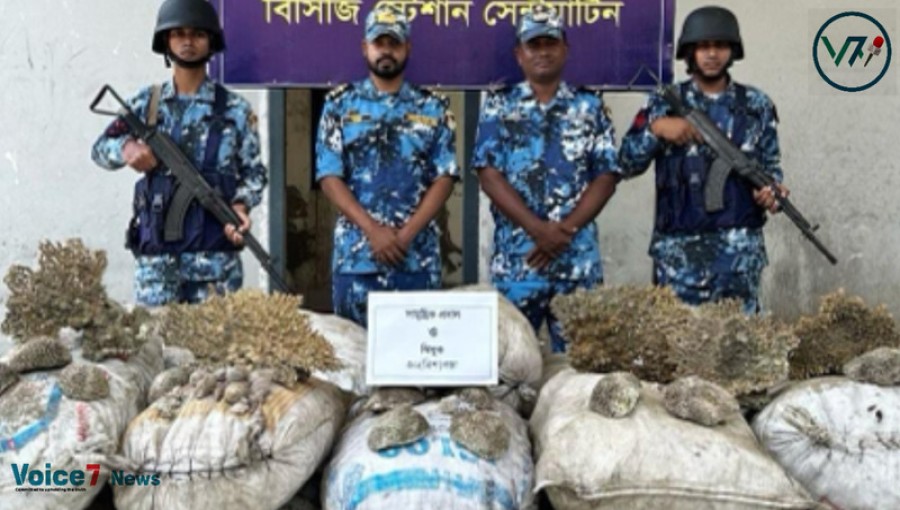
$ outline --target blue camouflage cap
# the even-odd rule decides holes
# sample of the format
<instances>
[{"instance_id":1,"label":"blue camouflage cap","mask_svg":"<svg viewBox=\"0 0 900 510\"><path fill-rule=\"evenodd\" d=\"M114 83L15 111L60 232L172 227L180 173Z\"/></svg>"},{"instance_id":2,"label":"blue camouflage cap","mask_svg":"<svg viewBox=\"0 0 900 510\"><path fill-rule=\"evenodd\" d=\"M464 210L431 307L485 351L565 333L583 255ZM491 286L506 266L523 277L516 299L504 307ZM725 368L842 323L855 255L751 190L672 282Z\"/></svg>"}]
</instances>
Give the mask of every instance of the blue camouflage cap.
<instances>
[{"instance_id":1,"label":"blue camouflage cap","mask_svg":"<svg viewBox=\"0 0 900 510\"><path fill-rule=\"evenodd\" d=\"M401 42L406 42L410 34L410 25L408 19L401 9L387 4L379 4L371 10L366 19L365 32L365 38L368 42L372 42L381 35L389 35Z\"/></svg>"},{"instance_id":2,"label":"blue camouflage cap","mask_svg":"<svg viewBox=\"0 0 900 510\"><path fill-rule=\"evenodd\" d=\"M537 37L549 37L559 39L564 39L564 31L563 20L555 8L544 4L537 4L529 11L521 17L517 29L517 36L520 42L526 42Z\"/></svg>"}]
</instances>

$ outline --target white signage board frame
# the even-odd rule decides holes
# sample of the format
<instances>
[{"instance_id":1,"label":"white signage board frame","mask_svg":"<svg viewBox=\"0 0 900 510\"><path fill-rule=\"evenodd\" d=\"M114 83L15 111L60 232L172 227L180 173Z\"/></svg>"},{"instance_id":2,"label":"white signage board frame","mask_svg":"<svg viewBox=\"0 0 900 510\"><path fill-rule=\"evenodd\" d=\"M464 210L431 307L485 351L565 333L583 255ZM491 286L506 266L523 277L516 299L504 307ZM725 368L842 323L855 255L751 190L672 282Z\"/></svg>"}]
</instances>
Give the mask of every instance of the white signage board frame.
<instances>
[{"instance_id":1,"label":"white signage board frame","mask_svg":"<svg viewBox=\"0 0 900 510\"><path fill-rule=\"evenodd\" d=\"M368 296L368 333L366 384L372 386L449 386L454 387L496 385L499 379L498 354L498 311L499 297L496 292L461 291L416 292L370 292Z\"/></svg>"}]
</instances>

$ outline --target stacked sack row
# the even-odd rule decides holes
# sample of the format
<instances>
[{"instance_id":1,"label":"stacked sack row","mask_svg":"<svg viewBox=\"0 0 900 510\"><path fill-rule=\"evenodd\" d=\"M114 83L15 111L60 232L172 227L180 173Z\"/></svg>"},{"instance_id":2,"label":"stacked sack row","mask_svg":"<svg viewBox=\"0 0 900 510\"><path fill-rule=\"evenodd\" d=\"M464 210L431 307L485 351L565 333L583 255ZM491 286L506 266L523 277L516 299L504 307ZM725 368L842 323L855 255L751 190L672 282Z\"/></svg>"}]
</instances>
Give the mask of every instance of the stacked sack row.
<instances>
[{"instance_id":1,"label":"stacked sack row","mask_svg":"<svg viewBox=\"0 0 900 510\"><path fill-rule=\"evenodd\" d=\"M4 330L21 344L0 363L0 430L5 434L4 463L70 471L96 464L101 476L80 492L22 491L12 471L3 473L0 508L86 508L115 472L148 482L112 485L115 506L122 509L235 508L380 508L396 502L413 507L462 508L530 508L533 504L533 466L526 422L518 412L534 407L542 362L538 341L526 319L509 302L501 302L500 385L459 390L370 388L365 385L366 331L348 320L300 309L297 298L244 290L194 306L172 305L151 314L142 309L126 310L107 297L101 282L106 263L105 254L88 250L78 241L42 244L37 270L14 266L5 280L11 290ZM317 471L322 476L321 490L308 488ZM294 495L313 493L312 501Z\"/></svg>"},{"instance_id":2,"label":"stacked sack row","mask_svg":"<svg viewBox=\"0 0 900 510\"><path fill-rule=\"evenodd\" d=\"M894 322L884 308L869 309L860 299L838 292L824 298L819 313L791 327L764 316L744 317L737 303L722 303L691 307L684 305L669 290L656 288L610 287L556 298L553 305L571 340L569 358L572 367L563 369L544 386L530 425L535 444L537 490L545 490L556 509L757 509L766 508L862 510L900 508L900 495L894 483L900 473L900 417L896 413L900 387L900 342ZM745 418L752 416L752 429Z\"/></svg>"},{"instance_id":3,"label":"stacked sack row","mask_svg":"<svg viewBox=\"0 0 900 510\"><path fill-rule=\"evenodd\" d=\"M278 508L290 500L326 458L344 422L350 395L312 374L342 368L330 343L311 328L309 317L298 312L298 298L243 291L195 306L175 305L150 313L142 309L128 310L108 298L101 282L107 259L102 252L92 252L76 241L41 244L37 269L13 265L4 279L10 290L3 331L18 343L0 359L0 450L4 467L0 476L0 508L83 509L110 480L117 509Z\"/></svg>"},{"instance_id":4,"label":"stacked sack row","mask_svg":"<svg viewBox=\"0 0 900 510\"><path fill-rule=\"evenodd\" d=\"M114 504L121 509L238 508L312 510L407 508L460 509L532 509L542 492L556 509L900 509L900 495L893 485L900 472L900 337L888 312L839 293L826 297L818 314L789 327L768 317L746 317L733 302L689 307L664 288L607 287L558 297L552 304L570 339L568 356L542 356L540 343L526 318L504 298L499 297L499 385L479 388L373 388L365 385L366 331L349 320L299 309L297 297L242 291L194 306L174 305L153 313L126 309L108 299L101 283L106 258L74 241L42 244L38 270L13 266L5 280L11 292L3 328L18 344L0 359L0 457L7 468L0 477L0 508L86 508L113 472L156 482L113 485ZM98 465L101 479L78 492L22 491L22 487L41 486L48 465L68 472Z\"/></svg>"},{"instance_id":5,"label":"stacked sack row","mask_svg":"<svg viewBox=\"0 0 900 510\"><path fill-rule=\"evenodd\" d=\"M437 388L358 388L356 393L361 396L351 410L349 421L324 472L320 497L323 510L353 509L368 510L395 508L512 509L534 508L534 471L527 425L521 414L533 408L541 376L542 360L538 339L526 318L509 302L499 298L499 385L491 387L448 390ZM347 363L365 370L365 331L360 328L358 336L337 335L333 337L337 352L355 353L360 357ZM340 342L360 342L354 349ZM489 287L466 289L494 292ZM343 322L339 317L329 317L330 322Z\"/></svg>"},{"instance_id":6,"label":"stacked sack row","mask_svg":"<svg viewBox=\"0 0 900 510\"><path fill-rule=\"evenodd\" d=\"M160 485L114 487L115 505L119 509L278 508L289 500L313 474L328 453L345 419L347 398L339 388L312 375L316 371L340 367L331 345L310 327L308 318L297 312L298 300L294 297L243 290L225 297L214 297L200 305L172 305L165 310L161 332L175 365L158 375L149 391L150 406L131 422L122 439L121 453L132 472L161 474Z\"/></svg>"},{"instance_id":7,"label":"stacked sack row","mask_svg":"<svg viewBox=\"0 0 900 510\"><path fill-rule=\"evenodd\" d=\"M0 487L0 508L59 509L84 509L91 503L119 464L119 441L131 420L146 406L146 394L155 376L163 369L162 344L156 321L142 309L127 310L107 297L101 282L107 259L102 253L88 251L78 240L61 244L47 243L41 244L38 271L22 266L11 266L4 280L10 291L2 332L12 337L16 345L0 358ZM55 491L63 485L79 490L70 492Z\"/></svg>"}]
</instances>

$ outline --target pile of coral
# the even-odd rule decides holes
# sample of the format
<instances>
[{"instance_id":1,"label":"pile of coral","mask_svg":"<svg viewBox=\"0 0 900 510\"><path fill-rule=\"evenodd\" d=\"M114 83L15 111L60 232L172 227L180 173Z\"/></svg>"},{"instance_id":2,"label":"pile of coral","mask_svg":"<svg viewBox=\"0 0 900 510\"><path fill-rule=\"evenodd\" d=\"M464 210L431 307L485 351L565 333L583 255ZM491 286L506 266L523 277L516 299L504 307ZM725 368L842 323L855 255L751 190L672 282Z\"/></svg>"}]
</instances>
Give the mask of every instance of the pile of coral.
<instances>
[{"instance_id":1,"label":"pile of coral","mask_svg":"<svg viewBox=\"0 0 900 510\"><path fill-rule=\"evenodd\" d=\"M12 265L3 279L11 292L6 304L8 311L0 329L21 343L40 336L56 336L62 328L69 328L80 331L82 335L84 358L96 361L109 357L126 357L140 348L140 328L150 320L150 314L140 307L129 311L108 297L101 281L107 264L105 252L88 250L79 239L71 239L62 243L42 242L39 247L38 269L34 270L26 266Z\"/></svg>"},{"instance_id":2,"label":"pile of coral","mask_svg":"<svg viewBox=\"0 0 900 510\"><path fill-rule=\"evenodd\" d=\"M800 343L791 328L765 316L745 316L738 303L730 301L693 307L682 303L670 289L654 287L604 287L556 297L552 303L553 310L563 323L565 332L570 341L569 355L572 366L580 371L595 372L627 371L644 381L667 383L684 376L697 376L718 384L734 395L743 395L765 390L787 379L788 373L788 353Z\"/></svg>"},{"instance_id":3,"label":"pile of coral","mask_svg":"<svg viewBox=\"0 0 900 510\"><path fill-rule=\"evenodd\" d=\"M225 404L236 414L252 413L266 400L274 383L290 389L306 382L312 372L337 370L341 367L331 344L320 334L311 329L308 316L299 312L300 298L283 294L268 295L260 291L246 289L222 296L214 295L202 304L193 305L177 304L169 305L161 316L160 334L166 346L185 349L191 353L183 362L162 372L154 381L149 393L149 400L162 417L174 419L187 401L209 398Z\"/></svg>"},{"instance_id":4,"label":"pile of coral","mask_svg":"<svg viewBox=\"0 0 900 510\"><path fill-rule=\"evenodd\" d=\"M116 459L119 440L129 422L146 404L146 393L153 379L163 368L162 346L155 319L143 309L128 310L108 297L102 283L106 262L105 252L88 250L78 239L60 243L44 242L40 244L36 268L14 265L8 271L4 280L10 290L2 331L12 336L16 344L3 355L0 364L0 435L3 439L4 460L11 463L52 466L61 471L83 469L86 457L107 467ZM104 485L110 473L106 469L98 482L79 492L23 492L11 476L0 477L0 508L84 508Z\"/></svg>"},{"instance_id":5,"label":"pile of coral","mask_svg":"<svg viewBox=\"0 0 900 510\"><path fill-rule=\"evenodd\" d=\"M42 370L50 370L67 367L59 373L58 383L64 395L77 400L96 400L108 396L109 389L103 370L92 364L73 363L70 350L77 347L83 359L96 362L109 358L127 359L140 350L153 331L151 315L141 308L129 311L108 297L101 281L107 264L106 252L88 250L79 238L59 243L45 241L40 244L37 269L19 265L11 265L4 279L10 293L7 303L7 313L0 329L14 339L18 346L10 353L6 364L0 364L0 392L12 387L19 374Z\"/></svg>"},{"instance_id":6,"label":"pile of coral","mask_svg":"<svg viewBox=\"0 0 900 510\"><path fill-rule=\"evenodd\" d=\"M860 296L849 296L841 289L822 298L818 314L801 318L795 328L795 334L800 338L800 345L792 354L790 362L790 378L799 380L822 375L833 375L842 373L843 365L857 356L881 347L894 348L900 347L900 334L897 330L895 321L883 304L873 308L868 306Z\"/></svg>"},{"instance_id":7,"label":"pile of coral","mask_svg":"<svg viewBox=\"0 0 900 510\"><path fill-rule=\"evenodd\" d=\"M230 365L247 369L271 369L277 382L287 386L304 379L315 370L331 371L341 368L331 344L321 335L311 328L309 316L299 313L300 298L283 294L268 295L260 291L245 289L223 296L213 296L204 303L197 305L176 304L168 306L163 318L160 332L166 345L185 348L192 352L196 359L206 365Z\"/></svg>"},{"instance_id":8,"label":"pile of coral","mask_svg":"<svg viewBox=\"0 0 900 510\"><path fill-rule=\"evenodd\" d=\"M842 290L823 296L818 314L802 317L795 326L780 323L768 316L745 316L735 300L694 306L683 304L670 289L656 287L608 286L554 298L553 310L562 321L570 342L569 353L572 366L579 370L591 372L627 371L646 381L668 383L680 376L695 375L717 383L738 396L769 388L788 378L798 380L816 376L841 374L844 364L860 355L878 348L900 348L900 334L893 319L884 305L869 307L859 296L849 296Z\"/></svg>"},{"instance_id":9,"label":"pile of coral","mask_svg":"<svg viewBox=\"0 0 900 510\"><path fill-rule=\"evenodd\" d=\"M227 507L279 508L296 493L326 457L343 423L346 412L346 395L336 387L309 374L341 368L332 345L311 327L310 317L299 310L299 298L282 294L269 295L257 290L242 290L222 296L214 295L200 305L169 305L160 315L160 333L168 349L183 349L177 364L158 375L149 391L150 407L132 421L122 439L122 456L141 471L162 473L162 487L117 487L114 492L117 508L146 508L162 498L168 508ZM279 469L270 469L276 459Z\"/></svg>"},{"instance_id":10,"label":"pile of coral","mask_svg":"<svg viewBox=\"0 0 900 510\"><path fill-rule=\"evenodd\" d=\"M811 509L817 501L829 500L842 508L897 508L900 498L893 488L900 469L896 437L900 437L900 421L890 412L900 401L900 334L885 306L869 307L861 298L838 291L823 297L818 313L803 317L794 325L781 324L768 316L745 316L737 302L723 302L692 307L680 302L671 290L652 287L605 287L555 298L552 304L570 341L569 360L576 370L561 371L542 391L531 429L537 440L537 485L545 487L556 508L583 508L627 489L631 499L616 500L624 507L646 507L651 498L672 508L704 506L684 496L695 484L704 504L739 495L744 501L778 501L786 507ZM754 441L740 410L762 410L753 420ZM653 462L641 458L642 451L651 454Z\"/></svg>"}]
</instances>

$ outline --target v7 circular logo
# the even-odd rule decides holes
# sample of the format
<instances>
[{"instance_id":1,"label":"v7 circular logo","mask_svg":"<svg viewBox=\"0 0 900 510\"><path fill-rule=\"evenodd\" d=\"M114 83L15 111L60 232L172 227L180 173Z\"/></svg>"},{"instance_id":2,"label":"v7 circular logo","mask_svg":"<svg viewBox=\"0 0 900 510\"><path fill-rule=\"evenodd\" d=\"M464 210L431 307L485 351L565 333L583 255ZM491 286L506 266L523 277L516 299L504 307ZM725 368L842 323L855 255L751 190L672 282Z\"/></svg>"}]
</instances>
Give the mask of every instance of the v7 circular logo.
<instances>
[{"instance_id":1,"label":"v7 circular logo","mask_svg":"<svg viewBox=\"0 0 900 510\"><path fill-rule=\"evenodd\" d=\"M839 90L847 92L859 92L872 87L884 77L890 65L892 50L890 38L882 24L873 17L862 12L848 11L833 16L822 25L815 37L812 50L814 64L819 74L826 83Z\"/></svg>"}]
</instances>

